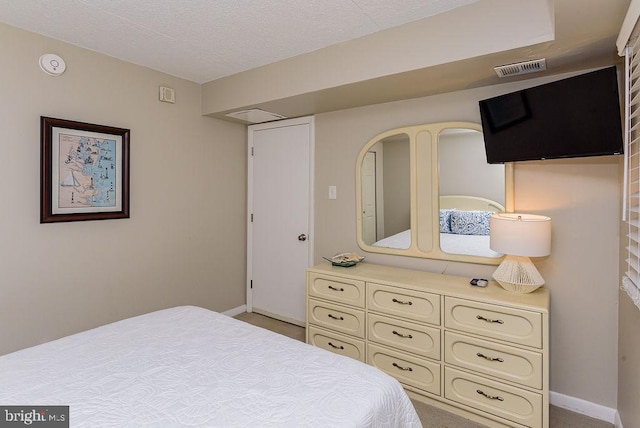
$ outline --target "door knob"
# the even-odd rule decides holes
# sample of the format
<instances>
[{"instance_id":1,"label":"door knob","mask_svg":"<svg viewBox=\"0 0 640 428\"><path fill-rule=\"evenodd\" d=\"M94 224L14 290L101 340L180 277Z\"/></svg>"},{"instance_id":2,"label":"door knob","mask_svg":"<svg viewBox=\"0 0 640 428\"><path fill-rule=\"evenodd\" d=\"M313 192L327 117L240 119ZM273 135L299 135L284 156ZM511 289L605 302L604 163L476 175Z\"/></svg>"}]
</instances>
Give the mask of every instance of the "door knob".
<instances>
[{"instance_id":1,"label":"door knob","mask_svg":"<svg viewBox=\"0 0 640 428\"><path fill-rule=\"evenodd\" d=\"M301 241L306 241L307 237L305 234L301 234L298 236L298 240Z\"/></svg>"}]
</instances>

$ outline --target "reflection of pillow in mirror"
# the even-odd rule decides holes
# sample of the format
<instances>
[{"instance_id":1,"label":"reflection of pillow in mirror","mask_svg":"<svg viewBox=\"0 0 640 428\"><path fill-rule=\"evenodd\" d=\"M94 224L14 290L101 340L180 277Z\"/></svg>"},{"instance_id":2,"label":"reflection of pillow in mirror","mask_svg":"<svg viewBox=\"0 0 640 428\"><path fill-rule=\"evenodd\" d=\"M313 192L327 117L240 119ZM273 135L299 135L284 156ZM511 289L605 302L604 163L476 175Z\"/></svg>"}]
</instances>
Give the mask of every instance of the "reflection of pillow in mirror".
<instances>
[{"instance_id":1,"label":"reflection of pillow in mirror","mask_svg":"<svg viewBox=\"0 0 640 428\"><path fill-rule=\"evenodd\" d=\"M493 212L485 211L453 211L451 214L450 224L451 222L451 232L456 234L475 235L490 235L490 230L489 219Z\"/></svg>"},{"instance_id":2,"label":"reflection of pillow in mirror","mask_svg":"<svg viewBox=\"0 0 640 428\"><path fill-rule=\"evenodd\" d=\"M451 226L451 213L455 210L451 209L440 209L439 219L440 227L440 233L452 233Z\"/></svg>"}]
</instances>

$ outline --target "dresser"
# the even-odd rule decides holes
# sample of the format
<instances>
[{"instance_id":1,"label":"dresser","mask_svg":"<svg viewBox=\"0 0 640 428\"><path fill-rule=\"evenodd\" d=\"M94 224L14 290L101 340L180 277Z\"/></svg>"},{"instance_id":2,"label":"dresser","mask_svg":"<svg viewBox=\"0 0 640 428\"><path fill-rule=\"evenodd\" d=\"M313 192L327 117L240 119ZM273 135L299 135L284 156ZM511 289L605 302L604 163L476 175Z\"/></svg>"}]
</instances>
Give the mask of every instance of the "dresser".
<instances>
[{"instance_id":1,"label":"dresser","mask_svg":"<svg viewBox=\"0 0 640 428\"><path fill-rule=\"evenodd\" d=\"M529 294L510 293L491 280L485 289L469 285L469 278L377 265L364 262L348 268L323 263L307 270L307 301L306 336L307 343L375 366L400 381L410 397L493 427L518 427L547 428L549 417L549 291L543 287Z\"/></svg>"}]
</instances>

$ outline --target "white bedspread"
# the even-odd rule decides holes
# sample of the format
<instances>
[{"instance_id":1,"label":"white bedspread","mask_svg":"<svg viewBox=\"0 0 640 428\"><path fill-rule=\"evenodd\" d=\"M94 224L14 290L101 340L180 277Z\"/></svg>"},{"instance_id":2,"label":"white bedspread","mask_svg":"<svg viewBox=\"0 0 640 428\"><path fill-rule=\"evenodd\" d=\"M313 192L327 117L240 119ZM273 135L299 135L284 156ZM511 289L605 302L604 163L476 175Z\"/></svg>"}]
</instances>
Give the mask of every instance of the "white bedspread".
<instances>
[{"instance_id":1,"label":"white bedspread","mask_svg":"<svg viewBox=\"0 0 640 428\"><path fill-rule=\"evenodd\" d=\"M490 237L487 235L469 235L446 233L440 233L440 246L442 251L446 253L490 257L500 257L503 255L494 251L489 248L489 241ZM408 249L411 244L411 230L409 229L378 241L373 244L373 246L389 248Z\"/></svg>"},{"instance_id":2,"label":"white bedspread","mask_svg":"<svg viewBox=\"0 0 640 428\"><path fill-rule=\"evenodd\" d=\"M500 257L503 255L490 249L490 239L489 235L465 235L445 233L440 233L440 246L443 252L455 254L471 255L489 257Z\"/></svg>"},{"instance_id":3,"label":"white bedspread","mask_svg":"<svg viewBox=\"0 0 640 428\"><path fill-rule=\"evenodd\" d=\"M70 426L113 427L170 427L179 426L236 427L421 427L412 404L398 382L378 369L202 308L183 306L131 318L0 357L0 405L70 405Z\"/></svg>"},{"instance_id":4,"label":"white bedspread","mask_svg":"<svg viewBox=\"0 0 640 428\"><path fill-rule=\"evenodd\" d=\"M408 249L411 244L411 229L409 229L398 233L382 239L374 243L373 246L389 248L404 249Z\"/></svg>"}]
</instances>

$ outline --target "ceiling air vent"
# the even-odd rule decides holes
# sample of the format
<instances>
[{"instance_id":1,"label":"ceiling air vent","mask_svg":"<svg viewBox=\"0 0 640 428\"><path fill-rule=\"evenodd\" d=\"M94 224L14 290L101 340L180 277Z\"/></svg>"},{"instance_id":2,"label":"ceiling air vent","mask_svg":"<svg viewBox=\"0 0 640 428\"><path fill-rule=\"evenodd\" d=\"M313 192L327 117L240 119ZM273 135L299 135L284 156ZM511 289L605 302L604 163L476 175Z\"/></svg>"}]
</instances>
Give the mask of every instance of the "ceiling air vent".
<instances>
[{"instance_id":1,"label":"ceiling air vent","mask_svg":"<svg viewBox=\"0 0 640 428\"><path fill-rule=\"evenodd\" d=\"M546 70L546 59L540 59L527 61L504 65L493 67L499 77L501 78L525 74L542 71Z\"/></svg>"},{"instance_id":2,"label":"ceiling air vent","mask_svg":"<svg viewBox=\"0 0 640 428\"><path fill-rule=\"evenodd\" d=\"M285 119L285 116L274 113L269 112L259 109L254 108L252 109L245 110L229 113L224 116L226 116L243 121L255 124L256 123L261 123L278 120Z\"/></svg>"}]
</instances>

